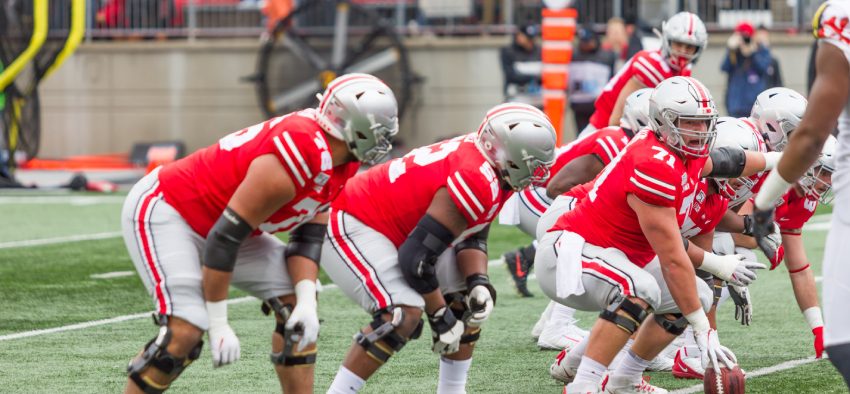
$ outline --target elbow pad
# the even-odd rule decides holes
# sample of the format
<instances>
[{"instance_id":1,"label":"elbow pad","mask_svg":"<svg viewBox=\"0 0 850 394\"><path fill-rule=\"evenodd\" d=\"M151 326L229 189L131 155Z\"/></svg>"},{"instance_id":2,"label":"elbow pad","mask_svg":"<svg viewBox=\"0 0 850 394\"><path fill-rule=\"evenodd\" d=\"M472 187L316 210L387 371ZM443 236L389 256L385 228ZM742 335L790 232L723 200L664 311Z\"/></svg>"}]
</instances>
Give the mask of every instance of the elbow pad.
<instances>
[{"instance_id":1,"label":"elbow pad","mask_svg":"<svg viewBox=\"0 0 850 394\"><path fill-rule=\"evenodd\" d=\"M250 235L253 230L251 226L234 211L227 207L211 229L207 237L203 254L203 264L207 267L217 270L227 272L232 272L236 261L238 250L242 242Z\"/></svg>"},{"instance_id":2,"label":"elbow pad","mask_svg":"<svg viewBox=\"0 0 850 394\"><path fill-rule=\"evenodd\" d=\"M746 164L746 155L744 150L740 148L728 147L722 147L717 149L712 150L709 156L712 161L712 170L706 177L721 178L738 178L742 173Z\"/></svg>"},{"instance_id":3,"label":"elbow pad","mask_svg":"<svg viewBox=\"0 0 850 394\"><path fill-rule=\"evenodd\" d=\"M398 251L399 263L403 274L408 284L420 294L425 294L440 288L436 276L435 265L438 258L448 247L455 238L451 231L430 216L426 214L419 222L405 242L401 246Z\"/></svg>"},{"instance_id":4,"label":"elbow pad","mask_svg":"<svg viewBox=\"0 0 850 394\"><path fill-rule=\"evenodd\" d=\"M302 256L313 261L318 265L320 261L323 242L327 227L325 224L311 223L304 223L290 232L289 242L286 247L285 252L285 257L296 256Z\"/></svg>"},{"instance_id":5,"label":"elbow pad","mask_svg":"<svg viewBox=\"0 0 850 394\"><path fill-rule=\"evenodd\" d=\"M487 240L489 233L490 226L488 226L476 233L472 235L455 245L455 251L456 253L466 249L474 249L479 250L487 254Z\"/></svg>"}]
</instances>

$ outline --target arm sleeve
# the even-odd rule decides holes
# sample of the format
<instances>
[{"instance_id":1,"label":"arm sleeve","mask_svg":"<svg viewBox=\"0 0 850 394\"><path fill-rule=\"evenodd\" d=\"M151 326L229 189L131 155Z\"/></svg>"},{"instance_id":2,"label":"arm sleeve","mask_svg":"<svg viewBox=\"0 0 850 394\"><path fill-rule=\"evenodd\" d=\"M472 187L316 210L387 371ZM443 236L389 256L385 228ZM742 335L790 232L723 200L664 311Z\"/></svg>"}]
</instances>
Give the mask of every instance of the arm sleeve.
<instances>
[{"instance_id":1,"label":"arm sleeve","mask_svg":"<svg viewBox=\"0 0 850 394\"><path fill-rule=\"evenodd\" d=\"M481 220L488 214L495 202L499 192L498 187L499 187L497 179L488 180L483 173L466 170L459 170L451 173L447 179L447 189L451 198L461 214L463 215L470 227Z\"/></svg>"},{"instance_id":2,"label":"arm sleeve","mask_svg":"<svg viewBox=\"0 0 850 394\"><path fill-rule=\"evenodd\" d=\"M268 143L272 145L270 149L280 161L283 167L295 185L297 193L311 186L315 177L325 168L331 168L332 164L330 153L325 145L323 150L317 142L310 137L310 133L290 132L293 128L282 125L287 121L285 119L272 130L270 139Z\"/></svg>"},{"instance_id":3,"label":"arm sleeve","mask_svg":"<svg viewBox=\"0 0 850 394\"><path fill-rule=\"evenodd\" d=\"M676 175L673 169L663 163L651 158L648 158L640 162L636 163L634 169L625 186L626 192L634 195L647 204L663 207L676 207L676 201L682 179L682 174Z\"/></svg>"}]
</instances>

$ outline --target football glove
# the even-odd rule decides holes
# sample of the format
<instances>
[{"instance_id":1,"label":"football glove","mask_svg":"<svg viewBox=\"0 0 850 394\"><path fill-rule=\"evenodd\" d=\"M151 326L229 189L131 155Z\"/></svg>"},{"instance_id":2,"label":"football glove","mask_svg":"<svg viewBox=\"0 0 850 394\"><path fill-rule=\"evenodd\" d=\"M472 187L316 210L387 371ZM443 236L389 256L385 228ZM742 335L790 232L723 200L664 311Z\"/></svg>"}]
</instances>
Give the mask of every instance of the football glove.
<instances>
[{"instance_id":1,"label":"football glove","mask_svg":"<svg viewBox=\"0 0 850 394\"><path fill-rule=\"evenodd\" d=\"M777 242L768 240L769 237L778 232L775 228L779 227L774 224L774 208L767 210L763 210L755 209L751 215L752 219L751 228L751 233L755 238L758 246L765 254L769 259L777 254L781 239ZM771 261L773 266L774 257Z\"/></svg>"},{"instance_id":2,"label":"football glove","mask_svg":"<svg viewBox=\"0 0 850 394\"><path fill-rule=\"evenodd\" d=\"M736 254L721 256L708 252L704 252L704 257L702 265L698 268L710 273L720 279L737 286L746 286L753 282L757 277L754 270L767 268L764 264L756 262L744 260L745 256Z\"/></svg>"},{"instance_id":3,"label":"football glove","mask_svg":"<svg viewBox=\"0 0 850 394\"><path fill-rule=\"evenodd\" d=\"M496 297L496 293L487 276L482 274L476 274L466 278L467 286L469 292L465 299L468 309L468 316L465 316L465 322L468 326L479 327L488 319L494 307Z\"/></svg>"},{"instance_id":4,"label":"football glove","mask_svg":"<svg viewBox=\"0 0 850 394\"><path fill-rule=\"evenodd\" d=\"M760 248L771 263L770 270L774 270L781 262L784 256L784 246L781 244L782 240L779 226L775 223L773 223L772 232L764 237L762 244L758 244ZM753 235L755 230L755 219L749 215L745 215L744 220L745 228L743 234L746 235Z\"/></svg>"},{"instance_id":5,"label":"football glove","mask_svg":"<svg viewBox=\"0 0 850 394\"><path fill-rule=\"evenodd\" d=\"M735 319L741 322L742 325L749 326L752 321L753 315L753 310L751 298L747 287L741 287L732 285L728 285L729 294L736 307L735 312Z\"/></svg>"},{"instance_id":6,"label":"football glove","mask_svg":"<svg viewBox=\"0 0 850 394\"><path fill-rule=\"evenodd\" d=\"M213 362L213 367L218 367L236 362L240 357L241 352L239 340L230 326L227 321L227 305L225 300L216 302L207 302L206 304L210 322L208 332L208 338L210 343Z\"/></svg>"},{"instance_id":7,"label":"football glove","mask_svg":"<svg viewBox=\"0 0 850 394\"><path fill-rule=\"evenodd\" d=\"M823 326L819 326L811 330L814 336L814 347L816 354L816 358L820 359L823 355L824 349Z\"/></svg>"},{"instance_id":8,"label":"football glove","mask_svg":"<svg viewBox=\"0 0 850 394\"><path fill-rule=\"evenodd\" d=\"M443 306L434 313L429 315L428 318L432 333L432 352L444 355L455 353L459 350L460 342L461 337L465 329L463 322L456 319L455 315L449 310L447 306Z\"/></svg>"},{"instance_id":9,"label":"football glove","mask_svg":"<svg viewBox=\"0 0 850 394\"><path fill-rule=\"evenodd\" d=\"M715 329L711 329L699 331L695 327L694 335L697 345L701 353L701 363L703 368L713 367L719 375L721 366L731 369L737 364L737 360L735 356L730 350L719 343L719 338Z\"/></svg>"},{"instance_id":10,"label":"football glove","mask_svg":"<svg viewBox=\"0 0 850 394\"><path fill-rule=\"evenodd\" d=\"M316 287L315 282L308 280L301 280L295 287L297 302L285 325L286 330L292 330L296 333L291 337L299 342L295 350L300 353L307 345L316 342L318 335L320 325L317 312L316 291Z\"/></svg>"}]
</instances>

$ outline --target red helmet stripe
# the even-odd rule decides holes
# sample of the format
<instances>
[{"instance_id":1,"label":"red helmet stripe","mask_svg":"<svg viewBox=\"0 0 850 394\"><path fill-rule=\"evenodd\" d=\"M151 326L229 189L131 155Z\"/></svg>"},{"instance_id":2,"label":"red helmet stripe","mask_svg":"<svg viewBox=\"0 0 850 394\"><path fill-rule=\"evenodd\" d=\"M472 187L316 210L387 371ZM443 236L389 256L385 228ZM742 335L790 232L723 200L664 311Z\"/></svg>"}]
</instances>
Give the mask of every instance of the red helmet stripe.
<instances>
[{"instance_id":1,"label":"red helmet stripe","mask_svg":"<svg viewBox=\"0 0 850 394\"><path fill-rule=\"evenodd\" d=\"M700 97L700 104L702 108L708 108L708 97L702 86L700 82L695 79L691 77L686 77L691 84L695 87Z\"/></svg>"},{"instance_id":2,"label":"red helmet stripe","mask_svg":"<svg viewBox=\"0 0 850 394\"><path fill-rule=\"evenodd\" d=\"M689 38L693 35L694 19L694 15L691 13L688 14L689 18L689 22L688 33Z\"/></svg>"}]
</instances>

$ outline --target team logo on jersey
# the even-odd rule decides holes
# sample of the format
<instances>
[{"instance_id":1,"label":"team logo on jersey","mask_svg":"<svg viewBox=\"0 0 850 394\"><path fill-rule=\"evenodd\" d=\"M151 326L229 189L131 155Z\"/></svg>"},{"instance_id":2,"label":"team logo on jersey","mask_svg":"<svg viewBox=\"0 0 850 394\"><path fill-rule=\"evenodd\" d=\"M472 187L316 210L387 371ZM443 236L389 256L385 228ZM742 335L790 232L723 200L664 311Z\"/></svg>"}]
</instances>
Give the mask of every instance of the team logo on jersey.
<instances>
[{"instance_id":1,"label":"team logo on jersey","mask_svg":"<svg viewBox=\"0 0 850 394\"><path fill-rule=\"evenodd\" d=\"M327 173L321 172L315 176L313 180L316 185L315 190L318 192L326 185L330 178L331 177Z\"/></svg>"},{"instance_id":2,"label":"team logo on jersey","mask_svg":"<svg viewBox=\"0 0 850 394\"><path fill-rule=\"evenodd\" d=\"M684 190L688 190L689 186L688 181L688 177L687 173L683 173L682 178L682 188L683 186Z\"/></svg>"},{"instance_id":3,"label":"team logo on jersey","mask_svg":"<svg viewBox=\"0 0 850 394\"><path fill-rule=\"evenodd\" d=\"M818 201L814 200L806 199L804 202L804 206L808 211L813 212L814 212L817 206Z\"/></svg>"},{"instance_id":4,"label":"team logo on jersey","mask_svg":"<svg viewBox=\"0 0 850 394\"><path fill-rule=\"evenodd\" d=\"M703 204L705 201L706 196L704 192L702 191L701 191L697 194L696 199L699 202L697 203Z\"/></svg>"}]
</instances>

